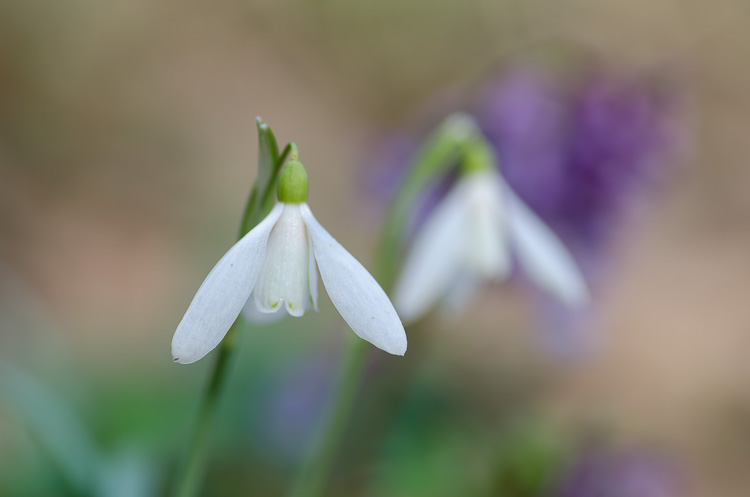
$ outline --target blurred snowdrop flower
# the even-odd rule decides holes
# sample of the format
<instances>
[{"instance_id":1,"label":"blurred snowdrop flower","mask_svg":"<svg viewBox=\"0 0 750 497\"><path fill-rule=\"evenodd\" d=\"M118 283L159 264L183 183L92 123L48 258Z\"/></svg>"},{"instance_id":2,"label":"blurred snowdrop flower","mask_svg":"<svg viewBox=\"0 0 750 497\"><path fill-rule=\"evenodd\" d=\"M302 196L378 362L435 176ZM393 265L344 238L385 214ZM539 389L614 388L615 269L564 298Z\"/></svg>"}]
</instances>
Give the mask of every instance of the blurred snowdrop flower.
<instances>
[{"instance_id":1,"label":"blurred snowdrop flower","mask_svg":"<svg viewBox=\"0 0 750 497\"><path fill-rule=\"evenodd\" d=\"M358 336L389 353L403 356L407 347L405 331L396 311L383 290L367 270L318 223L307 204L308 182L304 167L296 158L296 149L279 176L277 204L265 218L226 253L209 274L199 289L177 329L172 342L172 352L175 362L187 364L199 360L218 345L242 310L251 317L278 317L285 313L298 318L311 308L317 309L317 269L333 304L347 323Z\"/></svg>"},{"instance_id":2,"label":"blurred snowdrop flower","mask_svg":"<svg viewBox=\"0 0 750 497\"><path fill-rule=\"evenodd\" d=\"M394 302L404 322L413 321L421 317L441 299L453 311L467 306L485 281L501 281L507 278L511 270L511 255L515 258L529 279L571 307L580 307L588 302L588 293L585 283L572 257L556 236L506 184L495 167L493 155L484 143L476 142L464 159L462 175L452 189L431 213L417 233L394 291Z\"/></svg>"}]
</instances>

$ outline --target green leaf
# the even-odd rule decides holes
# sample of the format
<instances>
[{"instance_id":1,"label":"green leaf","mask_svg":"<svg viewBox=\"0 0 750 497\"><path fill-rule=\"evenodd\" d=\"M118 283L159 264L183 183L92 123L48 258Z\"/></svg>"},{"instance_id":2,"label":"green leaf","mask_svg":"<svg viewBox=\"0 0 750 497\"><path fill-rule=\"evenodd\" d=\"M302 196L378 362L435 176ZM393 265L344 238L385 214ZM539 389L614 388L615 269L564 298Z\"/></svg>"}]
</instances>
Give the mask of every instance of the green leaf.
<instances>
[{"instance_id":1,"label":"green leaf","mask_svg":"<svg viewBox=\"0 0 750 497\"><path fill-rule=\"evenodd\" d=\"M261 118L257 116L256 120L258 135L258 174L245 210L240 231L240 238L250 231L271 209L273 205L275 188L279 173L289 151L290 145L286 146L280 155L276 139L268 124L264 123Z\"/></svg>"},{"instance_id":2,"label":"green leaf","mask_svg":"<svg viewBox=\"0 0 750 497\"><path fill-rule=\"evenodd\" d=\"M90 432L69 406L51 390L15 367L0 362L0 410L11 415L24 425L33 438L39 443L51 461L64 477L66 482L76 495L92 495L94 485L99 474L99 462L102 458Z\"/></svg>"}]
</instances>

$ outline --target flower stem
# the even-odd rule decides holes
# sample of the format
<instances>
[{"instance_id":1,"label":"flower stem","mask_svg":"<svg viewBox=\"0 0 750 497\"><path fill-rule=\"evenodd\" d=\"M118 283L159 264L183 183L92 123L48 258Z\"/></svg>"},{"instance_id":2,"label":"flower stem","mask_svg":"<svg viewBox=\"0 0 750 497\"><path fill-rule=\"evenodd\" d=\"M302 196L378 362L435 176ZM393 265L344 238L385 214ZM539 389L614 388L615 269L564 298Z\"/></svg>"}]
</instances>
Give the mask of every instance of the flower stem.
<instances>
[{"instance_id":1,"label":"flower stem","mask_svg":"<svg viewBox=\"0 0 750 497\"><path fill-rule=\"evenodd\" d=\"M199 494L205 472L210 428L217 408L221 390L226 378L229 364L234 354L238 330L241 326L241 315L234 323L221 343L218 353L200 408L196 425L181 475L178 482L176 497L193 497Z\"/></svg>"},{"instance_id":2,"label":"flower stem","mask_svg":"<svg viewBox=\"0 0 750 497\"><path fill-rule=\"evenodd\" d=\"M330 473L335 461L335 457L346 429L360 383L364 372L369 350L369 344L363 340L352 337L348 346L345 358L340 368L334 395L334 403L324 419L322 427L313 443L312 450L306 460L290 496L295 497L316 497L321 495L326 479Z\"/></svg>"}]
</instances>

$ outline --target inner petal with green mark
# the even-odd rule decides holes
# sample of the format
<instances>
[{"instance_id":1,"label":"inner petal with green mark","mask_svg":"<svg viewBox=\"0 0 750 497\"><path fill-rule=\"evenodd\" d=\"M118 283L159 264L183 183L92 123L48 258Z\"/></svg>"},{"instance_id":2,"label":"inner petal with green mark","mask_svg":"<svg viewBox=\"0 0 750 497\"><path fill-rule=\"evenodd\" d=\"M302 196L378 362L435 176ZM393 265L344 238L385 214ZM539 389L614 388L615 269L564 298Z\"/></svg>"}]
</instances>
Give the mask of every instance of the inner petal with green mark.
<instances>
[{"instance_id":1,"label":"inner petal with green mark","mask_svg":"<svg viewBox=\"0 0 750 497\"><path fill-rule=\"evenodd\" d=\"M309 287L309 259L307 230L300 214L299 204L285 204L283 212L269 236L265 259L253 294L257 309L261 312L270 313L278 311L280 306L284 306L288 314L298 317L303 315L310 306L311 298Z\"/></svg>"}]
</instances>

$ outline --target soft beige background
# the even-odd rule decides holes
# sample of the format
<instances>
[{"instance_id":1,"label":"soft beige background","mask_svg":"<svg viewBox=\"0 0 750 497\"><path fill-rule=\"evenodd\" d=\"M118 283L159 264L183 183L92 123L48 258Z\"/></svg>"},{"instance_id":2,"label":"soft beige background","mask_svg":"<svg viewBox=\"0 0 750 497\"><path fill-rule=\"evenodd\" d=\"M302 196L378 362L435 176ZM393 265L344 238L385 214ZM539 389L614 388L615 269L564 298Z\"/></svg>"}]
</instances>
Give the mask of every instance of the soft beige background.
<instances>
[{"instance_id":1,"label":"soft beige background","mask_svg":"<svg viewBox=\"0 0 750 497\"><path fill-rule=\"evenodd\" d=\"M692 137L681 166L661 193L646 199L637 219L620 235L615 256L619 264L608 290L600 296L601 350L582 365L550 365L526 334L496 331L497 306L477 304L476 318L484 332L462 337L437 331L436 355L449 364L483 375L512 371L522 375L548 374L552 379L541 402L564 423L605 422L620 428L624 439L668 447L686 459L690 496L745 496L750 485L750 361L750 71L750 4L743 0L492 1L274 2L69 1L44 2L4 0L0 7L0 300L6 317L0 332L7 344L21 339L12 316L30 314L51 324L82 362L127 368L133 356L153 365L165 358L174 325L216 257L230 244L254 174L256 114L270 123L281 141L296 140L311 177L310 203L320 221L362 261L369 261L379 225L373 206L361 202L359 170L379 133L412 117L432 94L475 82L502 61L561 51L579 51L621 64L626 70L664 73L684 88L684 115ZM521 328L531 317L516 310L523 297L511 288L485 298L505 297L500 309L509 330Z\"/></svg>"}]
</instances>

